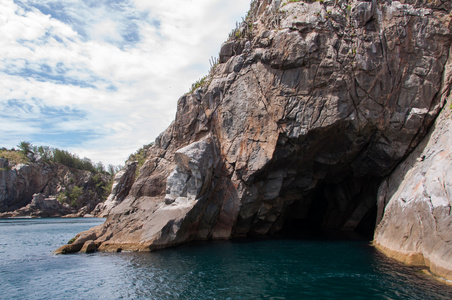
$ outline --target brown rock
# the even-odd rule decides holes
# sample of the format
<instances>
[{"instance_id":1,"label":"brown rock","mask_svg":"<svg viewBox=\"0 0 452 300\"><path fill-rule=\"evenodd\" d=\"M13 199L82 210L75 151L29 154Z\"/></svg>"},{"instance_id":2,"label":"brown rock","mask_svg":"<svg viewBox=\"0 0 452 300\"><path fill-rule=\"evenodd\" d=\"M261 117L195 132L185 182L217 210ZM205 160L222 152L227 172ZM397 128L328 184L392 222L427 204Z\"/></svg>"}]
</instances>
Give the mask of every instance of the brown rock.
<instances>
[{"instance_id":1,"label":"brown rock","mask_svg":"<svg viewBox=\"0 0 452 300\"><path fill-rule=\"evenodd\" d=\"M21 216L54 217L62 216L72 214L77 215L83 215L92 211L98 203L104 200L104 191L102 187L110 180L110 176L103 174L95 174L89 171L77 170L55 162L39 161L27 164L20 164L14 165L9 168L0 168L0 216ZM75 200L75 207L69 207L70 204L62 205L56 200L59 195L63 196L66 192L70 192L75 188L79 188L81 192L80 196ZM4 166L8 162L3 161ZM35 198L35 194L40 195Z\"/></svg>"},{"instance_id":2,"label":"brown rock","mask_svg":"<svg viewBox=\"0 0 452 300\"><path fill-rule=\"evenodd\" d=\"M384 206L392 190L391 180L380 187L381 182L419 143L443 106L450 81L446 80L451 39L450 28L450 5L437 2L426 4L422 1L356 1L294 2L262 0L253 2L248 20L252 25L253 38L246 41L229 41L222 46L219 64L202 87L179 99L175 121L157 138L146 162L124 201L112 210L105 224L86 232L105 251L124 248L140 251L170 246L192 240L223 239L246 236L279 234L289 231L296 234L333 230L355 230L372 233L376 215L382 217ZM441 217L445 229L450 228L443 209L428 215L425 204L415 209L426 211L422 218ZM380 226L402 213L396 207L392 218L387 211ZM410 243L414 244L420 238L418 230ZM402 250L387 243L386 248L396 251ZM445 258L450 263L450 254L440 252ZM236 52L234 47L243 44L243 48ZM402 219L393 226L404 226Z\"/></svg>"},{"instance_id":3,"label":"brown rock","mask_svg":"<svg viewBox=\"0 0 452 300\"><path fill-rule=\"evenodd\" d=\"M80 251L82 253L92 253L96 251L97 249L95 242L92 240L87 240L83 245L83 246Z\"/></svg>"}]
</instances>

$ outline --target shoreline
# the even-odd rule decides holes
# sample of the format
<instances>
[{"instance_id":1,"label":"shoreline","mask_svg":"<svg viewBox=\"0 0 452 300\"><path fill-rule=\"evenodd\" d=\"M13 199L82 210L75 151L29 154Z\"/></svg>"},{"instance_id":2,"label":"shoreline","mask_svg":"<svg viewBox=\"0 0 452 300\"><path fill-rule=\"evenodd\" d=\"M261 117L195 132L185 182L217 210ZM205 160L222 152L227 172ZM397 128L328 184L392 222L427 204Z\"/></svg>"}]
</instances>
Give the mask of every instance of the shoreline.
<instances>
[{"instance_id":1,"label":"shoreline","mask_svg":"<svg viewBox=\"0 0 452 300\"><path fill-rule=\"evenodd\" d=\"M423 268L422 272L437 281L452 287L452 276L447 276L452 272L433 263L422 254L416 252L404 253L390 249L376 242L372 242L372 246L378 251L387 257L411 267L419 267Z\"/></svg>"}]
</instances>

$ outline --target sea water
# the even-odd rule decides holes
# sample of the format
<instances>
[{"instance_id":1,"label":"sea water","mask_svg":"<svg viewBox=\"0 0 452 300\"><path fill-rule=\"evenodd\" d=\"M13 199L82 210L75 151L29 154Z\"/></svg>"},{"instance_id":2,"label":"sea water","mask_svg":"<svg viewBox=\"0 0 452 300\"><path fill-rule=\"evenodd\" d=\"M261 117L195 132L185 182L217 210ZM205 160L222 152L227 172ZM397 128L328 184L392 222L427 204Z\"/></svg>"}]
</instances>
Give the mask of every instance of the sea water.
<instances>
[{"instance_id":1,"label":"sea water","mask_svg":"<svg viewBox=\"0 0 452 300\"><path fill-rule=\"evenodd\" d=\"M383 256L365 241L293 240L288 239L211 242L195 243L149 253L104 253L65 255L55 255L51 252L65 243L77 233L102 223L104 219L0 219L0 299L452 299L452 288L437 282L417 269L407 267Z\"/></svg>"}]
</instances>

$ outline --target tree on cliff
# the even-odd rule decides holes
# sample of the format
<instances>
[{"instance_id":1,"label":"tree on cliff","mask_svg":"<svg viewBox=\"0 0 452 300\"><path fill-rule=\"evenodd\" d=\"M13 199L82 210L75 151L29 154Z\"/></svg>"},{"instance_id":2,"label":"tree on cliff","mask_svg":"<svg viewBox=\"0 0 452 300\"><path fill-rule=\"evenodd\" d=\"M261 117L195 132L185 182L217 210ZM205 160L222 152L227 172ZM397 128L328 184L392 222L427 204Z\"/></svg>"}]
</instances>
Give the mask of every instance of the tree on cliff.
<instances>
[{"instance_id":1,"label":"tree on cliff","mask_svg":"<svg viewBox=\"0 0 452 300\"><path fill-rule=\"evenodd\" d=\"M16 146L19 147L20 151L21 152L26 156L28 156L28 154L33 153L31 149L32 146L30 142L22 141Z\"/></svg>"}]
</instances>

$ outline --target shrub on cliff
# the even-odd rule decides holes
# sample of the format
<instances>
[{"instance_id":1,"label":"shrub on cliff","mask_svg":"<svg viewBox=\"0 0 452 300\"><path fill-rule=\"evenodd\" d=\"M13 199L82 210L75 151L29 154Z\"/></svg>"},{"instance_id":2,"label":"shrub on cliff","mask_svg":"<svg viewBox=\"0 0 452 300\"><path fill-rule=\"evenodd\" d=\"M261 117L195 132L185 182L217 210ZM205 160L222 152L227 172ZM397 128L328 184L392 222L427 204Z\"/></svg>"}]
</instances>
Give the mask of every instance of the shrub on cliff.
<instances>
[{"instance_id":1,"label":"shrub on cliff","mask_svg":"<svg viewBox=\"0 0 452 300\"><path fill-rule=\"evenodd\" d=\"M150 147L154 145L153 141L152 143L145 145L144 145L133 154L130 155L126 162L126 163L132 161L137 161L139 166L138 169L144 164L147 158L147 152Z\"/></svg>"},{"instance_id":2,"label":"shrub on cliff","mask_svg":"<svg viewBox=\"0 0 452 300\"><path fill-rule=\"evenodd\" d=\"M13 165L21 163L28 163L30 162L28 158L23 153L19 151L13 150L2 149L1 151L0 149L0 158L3 158L9 161L9 165Z\"/></svg>"},{"instance_id":3,"label":"shrub on cliff","mask_svg":"<svg viewBox=\"0 0 452 300\"><path fill-rule=\"evenodd\" d=\"M78 155L71 153L65 150L61 150L57 148L51 148L47 146L33 146L30 142L22 141L17 146L20 150L11 149L11 150L4 149L0 150L0 157L7 159L11 164L28 163L38 161L50 161L62 164L69 167L81 170L89 171L95 173L105 173L107 172L102 162L94 163L88 158L79 159ZM115 167L113 166L108 169L115 172L121 167ZM109 174L114 175L114 172Z\"/></svg>"}]
</instances>

